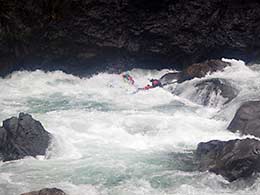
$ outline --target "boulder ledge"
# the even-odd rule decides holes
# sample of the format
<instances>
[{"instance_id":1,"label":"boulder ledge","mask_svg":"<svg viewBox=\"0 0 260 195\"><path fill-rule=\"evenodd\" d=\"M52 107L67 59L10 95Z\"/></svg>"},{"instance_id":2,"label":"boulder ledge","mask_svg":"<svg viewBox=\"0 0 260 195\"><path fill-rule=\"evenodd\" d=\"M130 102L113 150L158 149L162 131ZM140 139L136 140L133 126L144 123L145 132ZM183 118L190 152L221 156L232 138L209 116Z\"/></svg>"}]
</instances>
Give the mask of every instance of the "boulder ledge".
<instances>
[{"instance_id":1,"label":"boulder ledge","mask_svg":"<svg viewBox=\"0 0 260 195\"><path fill-rule=\"evenodd\" d=\"M260 141L255 139L251 139L247 138L242 140L238 139L226 141L213 140L208 142L203 142L199 143L196 152L196 159L198 162L200 172L201 171L208 171L216 173L221 175L229 181L231 182L240 178L245 178L250 176L255 173L260 171Z\"/></svg>"},{"instance_id":2,"label":"boulder ledge","mask_svg":"<svg viewBox=\"0 0 260 195\"><path fill-rule=\"evenodd\" d=\"M208 73L210 74L217 71L221 71L226 67L232 65L228 62L225 62L221 60L208 60L206 61L201 63L197 63L193 64L187 68L182 71L178 80L179 83L196 78L200 78L205 77Z\"/></svg>"},{"instance_id":3,"label":"boulder ledge","mask_svg":"<svg viewBox=\"0 0 260 195\"><path fill-rule=\"evenodd\" d=\"M204 77L208 74L210 74L219 71L223 71L224 68L231 65L229 62L227 62L220 60L211 59L200 63L196 63L191 65L187 68L180 72L167 73L160 78L160 80L164 85L169 84L170 84L176 81L176 82L181 83L185 81L194 79L195 78L200 78Z\"/></svg>"}]
</instances>

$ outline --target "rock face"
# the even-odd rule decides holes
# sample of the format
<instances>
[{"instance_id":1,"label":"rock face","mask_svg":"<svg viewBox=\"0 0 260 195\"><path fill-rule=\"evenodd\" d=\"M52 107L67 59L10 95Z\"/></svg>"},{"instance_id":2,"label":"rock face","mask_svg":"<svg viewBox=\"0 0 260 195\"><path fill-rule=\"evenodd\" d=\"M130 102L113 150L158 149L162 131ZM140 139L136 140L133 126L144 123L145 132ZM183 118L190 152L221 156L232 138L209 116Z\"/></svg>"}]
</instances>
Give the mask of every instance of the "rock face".
<instances>
[{"instance_id":1,"label":"rock face","mask_svg":"<svg viewBox=\"0 0 260 195\"><path fill-rule=\"evenodd\" d=\"M36 191L20 194L23 195L66 195L65 192L62 191L62 190L55 188L43 188L45 189L41 189L40 191Z\"/></svg>"},{"instance_id":2,"label":"rock face","mask_svg":"<svg viewBox=\"0 0 260 195\"><path fill-rule=\"evenodd\" d=\"M228 127L229 130L233 132L239 131L241 134L246 135L248 134L253 135L257 137L260 137L260 101L250 101L248 102L247 102L242 105L241 106L236 113L233 119Z\"/></svg>"},{"instance_id":3,"label":"rock face","mask_svg":"<svg viewBox=\"0 0 260 195\"><path fill-rule=\"evenodd\" d=\"M49 133L44 129L40 122L33 119L31 115L22 113L20 113L19 118L15 117L3 121L3 127L0 128L0 160L7 161L20 159L26 156L32 156L34 157L38 155L44 155L49 144L51 137Z\"/></svg>"},{"instance_id":4,"label":"rock face","mask_svg":"<svg viewBox=\"0 0 260 195\"><path fill-rule=\"evenodd\" d=\"M104 69L107 65L114 70L134 67L161 68L180 68L209 59L218 59L222 57L238 58L246 61L259 58L260 54L259 48L260 44L260 27L259 23L260 11L260 2L256 0L230 0L210 0L183 1L177 0L173 1L165 0L88 0L84 1L80 0L46 0L42 1L26 0L2 0L0 11L0 74L5 75L13 70L22 69L33 69L40 68L46 70L60 69L71 73L82 74L99 69Z\"/></svg>"},{"instance_id":5,"label":"rock face","mask_svg":"<svg viewBox=\"0 0 260 195\"><path fill-rule=\"evenodd\" d=\"M219 60L210 60L200 63L193 64L186 69L184 70L180 73L180 77L178 80L179 83L183 82L187 80L190 80L194 78L201 78L205 76L209 73L209 74L214 72L223 70L225 67L230 66L230 63Z\"/></svg>"},{"instance_id":6,"label":"rock face","mask_svg":"<svg viewBox=\"0 0 260 195\"><path fill-rule=\"evenodd\" d=\"M232 100L238 95L238 91L229 84L226 80L214 78L214 79L203 80L195 85L196 91L192 98L196 99L201 104L207 106L216 106L220 103L222 104L226 104L230 102ZM222 96L221 100L218 98Z\"/></svg>"},{"instance_id":7,"label":"rock face","mask_svg":"<svg viewBox=\"0 0 260 195\"><path fill-rule=\"evenodd\" d=\"M199 166L199 171L205 171L207 170L221 175L228 180L231 181L241 178L249 177L254 173L260 171L260 141L253 139L246 139L242 140L236 139L237 140L224 141L214 140L207 142L203 142L199 143L196 152L196 160L198 160Z\"/></svg>"}]
</instances>

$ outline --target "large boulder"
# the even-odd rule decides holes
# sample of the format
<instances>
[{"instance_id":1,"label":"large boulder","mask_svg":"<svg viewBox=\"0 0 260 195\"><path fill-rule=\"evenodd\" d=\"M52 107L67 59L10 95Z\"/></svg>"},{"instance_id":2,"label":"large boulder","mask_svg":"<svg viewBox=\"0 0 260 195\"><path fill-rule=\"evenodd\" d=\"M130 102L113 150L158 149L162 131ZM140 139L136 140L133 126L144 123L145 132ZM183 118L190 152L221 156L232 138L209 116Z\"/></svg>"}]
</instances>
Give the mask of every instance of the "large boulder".
<instances>
[{"instance_id":1,"label":"large boulder","mask_svg":"<svg viewBox=\"0 0 260 195\"><path fill-rule=\"evenodd\" d=\"M226 62L219 60L207 60L207 61L200 63L193 64L181 72L178 81L179 83L196 78L201 78L205 76L208 74L218 71L222 71L225 67L232 65L228 62Z\"/></svg>"},{"instance_id":2,"label":"large boulder","mask_svg":"<svg viewBox=\"0 0 260 195\"><path fill-rule=\"evenodd\" d=\"M228 129L233 132L239 131L242 135L246 135L248 134L253 135L257 137L260 137L260 101L250 101L241 105L230 124L229 123Z\"/></svg>"},{"instance_id":3,"label":"large boulder","mask_svg":"<svg viewBox=\"0 0 260 195\"><path fill-rule=\"evenodd\" d=\"M26 156L32 156L34 157L38 155L44 155L48 146L50 142L51 137L49 133L45 130L39 121L33 119L31 115L22 113L20 113L18 119L17 117L13 117L4 121L3 122L3 127L0 127L0 159L4 161L15 160L20 159Z\"/></svg>"},{"instance_id":4,"label":"large boulder","mask_svg":"<svg viewBox=\"0 0 260 195\"><path fill-rule=\"evenodd\" d=\"M193 98L196 99L196 102L206 106L216 106L220 104L223 105L228 103L235 98L238 94L238 90L237 90L231 86L229 82L224 79L213 78L213 79L204 80L200 82L195 85L196 90L194 94L193 93Z\"/></svg>"},{"instance_id":5,"label":"large boulder","mask_svg":"<svg viewBox=\"0 0 260 195\"><path fill-rule=\"evenodd\" d=\"M230 84L227 80L223 79L215 78L210 79L196 80L193 82L185 82L174 86L170 84L167 88L170 92L176 95L189 99L194 102L201 105L213 107L218 107L226 104L233 100L238 94L240 92Z\"/></svg>"},{"instance_id":6,"label":"large boulder","mask_svg":"<svg viewBox=\"0 0 260 195\"><path fill-rule=\"evenodd\" d=\"M196 159L198 162L200 171L205 171L207 170L221 175L229 181L233 181L240 178L245 178L250 176L255 173L260 171L260 141L255 139L251 139L247 138L242 140L236 139L237 140L224 141L214 140L207 142L203 142L199 143L196 152Z\"/></svg>"},{"instance_id":7,"label":"large boulder","mask_svg":"<svg viewBox=\"0 0 260 195\"><path fill-rule=\"evenodd\" d=\"M225 62L221 60L215 60L211 59L213 60L208 60L201 63L198 63L190 65L189 67L180 72L177 72L167 73L162 76L161 76L160 80L163 85L171 84L176 82L181 83L185 81L190 80L196 78L200 78L204 77L208 74L209 74L213 73L217 71L221 71L226 67L232 65L228 62Z\"/></svg>"},{"instance_id":8,"label":"large boulder","mask_svg":"<svg viewBox=\"0 0 260 195\"><path fill-rule=\"evenodd\" d=\"M23 195L66 195L65 192L62 191L62 190L55 188L45 188L43 189L39 190L41 191L34 191L26 193L20 194Z\"/></svg>"}]
</instances>

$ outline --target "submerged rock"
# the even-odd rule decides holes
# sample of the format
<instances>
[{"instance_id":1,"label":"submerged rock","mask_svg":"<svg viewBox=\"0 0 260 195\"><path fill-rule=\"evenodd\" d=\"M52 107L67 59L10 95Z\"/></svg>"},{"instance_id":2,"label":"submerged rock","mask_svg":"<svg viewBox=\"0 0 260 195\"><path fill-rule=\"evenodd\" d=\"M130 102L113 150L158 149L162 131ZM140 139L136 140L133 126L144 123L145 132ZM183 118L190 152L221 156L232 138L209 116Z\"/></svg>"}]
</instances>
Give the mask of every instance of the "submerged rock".
<instances>
[{"instance_id":1,"label":"submerged rock","mask_svg":"<svg viewBox=\"0 0 260 195\"><path fill-rule=\"evenodd\" d=\"M64 192L61 190L57 188L43 188L45 189L41 189L40 191L36 191L20 194L23 195L66 195L65 192Z\"/></svg>"},{"instance_id":2,"label":"submerged rock","mask_svg":"<svg viewBox=\"0 0 260 195\"><path fill-rule=\"evenodd\" d=\"M237 111L233 119L230 124L229 123L228 129L233 132L239 131L242 135L246 135L248 134L253 135L257 137L260 137L260 101L250 101L241 105L239 109Z\"/></svg>"},{"instance_id":3,"label":"submerged rock","mask_svg":"<svg viewBox=\"0 0 260 195\"><path fill-rule=\"evenodd\" d=\"M34 157L38 155L44 155L49 144L51 136L43 127L39 121L33 119L31 115L22 113L20 113L18 119L17 117L13 117L4 121L3 122L3 127L0 128L0 160L7 161L20 159L26 156L32 156Z\"/></svg>"},{"instance_id":4,"label":"submerged rock","mask_svg":"<svg viewBox=\"0 0 260 195\"><path fill-rule=\"evenodd\" d=\"M203 80L195 85L196 91L193 95L193 98L196 99L196 102L206 106L216 106L220 104L226 104L230 102L232 100L238 95L238 91L229 84L226 80L222 79L215 78L213 79Z\"/></svg>"},{"instance_id":5,"label":"submerged rock","mask_svg":"<svg viewBox=\"0 0 260 195\"><path fill-rule=\"evenodd\" d=\"M196 159L199 164L199 171L205 171L207 170L221 175L229 181L233 181L237 179L251 176L254 173L260 171L260 141L255 139L251 139L247 139L239 140L239 139L227 141L211 140L213 141L199 143L196 152Z\"/></svg>"},{"instance_id":6,"label":"submerged rock","mask_svg":"<svg viewBox=\"0 0 260 195\"><path fill-rule=\"evenodd\" d=\"M193 64L186 69L181 72L179 76L178 82L180 83L185 81L190 80L194 78L201 78L205 76L207 75L205 74L212 73L217 71L221 71L226 67L231 65L230 63L219 60L207 60L207 61L200 63Z\"/></svg>"}]
</instances>

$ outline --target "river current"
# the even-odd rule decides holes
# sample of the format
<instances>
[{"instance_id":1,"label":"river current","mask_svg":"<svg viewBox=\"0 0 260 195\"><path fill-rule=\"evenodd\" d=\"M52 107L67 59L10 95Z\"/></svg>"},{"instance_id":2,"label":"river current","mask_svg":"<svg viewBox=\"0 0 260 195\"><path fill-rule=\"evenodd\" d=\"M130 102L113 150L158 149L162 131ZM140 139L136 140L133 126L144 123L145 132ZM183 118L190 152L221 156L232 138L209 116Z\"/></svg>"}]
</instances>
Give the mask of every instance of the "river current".
<instances>
[{"instance_id":1,"label":"river current","mask_svg":"<svg viewBox=\"0 0 260 195\"><path fill-rule=\"evenodd\" d=\"M134 69L129 72L135 80L135 87L123 80L121 75L105 73L100 73L89 78L81 78L58 71L52 72L35 71L31 72L26 71L16 72L5 78L0 78L0 122L12 116L18 116L19 111L28 113L41 122L46 130L53 134L54 138L45 156L40 156L35 159L30 157L20 160L8 162L0 162L0 195L15 195L47 187L57 187L62 189L70 195L189 195L252 195L260 193L260 179L252 180L241 180L230 183L220 176L207 172L198 172L192 162L193 152L199 142L215 139L226 140L238 138L240 136L226 130L238 107L244 101L259 99L260 85L260 70L259 65L245 66L244 61L234 60L226 60L232 63L232 67L228 67L222 72L217 72L200 79L197 78L182 84L173 84L164 88L157 88L136 93L136 87L144 87L151 78L159 78L166 73L174 70L148 70ZM212 97L212 106L201 106L193 96L194 83L201 79L222 78L228 80L239 92L237 97L226 105L221 104L221 97ZM181 91L178 96L171 93L176 87Z\"/></svg>"}]
</instances>

